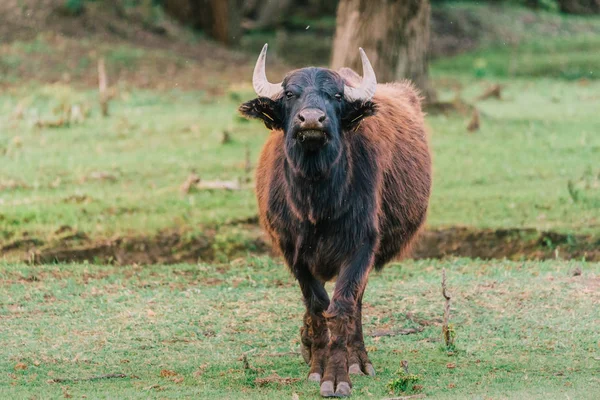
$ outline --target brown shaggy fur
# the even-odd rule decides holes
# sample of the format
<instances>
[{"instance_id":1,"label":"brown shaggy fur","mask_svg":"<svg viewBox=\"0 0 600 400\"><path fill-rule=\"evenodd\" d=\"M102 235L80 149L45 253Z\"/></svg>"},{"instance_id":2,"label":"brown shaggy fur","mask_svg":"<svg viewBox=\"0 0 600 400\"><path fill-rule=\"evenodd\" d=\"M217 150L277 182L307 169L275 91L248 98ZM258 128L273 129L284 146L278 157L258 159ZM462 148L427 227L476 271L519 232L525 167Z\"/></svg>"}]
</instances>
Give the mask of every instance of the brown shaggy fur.
<instances>
[{"instance_id":1,"label":"brown shaggy fur","mask_svg":"<svg viewBox=\"0 0 600 400\"><path fill-rule=\"evenodd\" d=\"M259 98L246 103L239 108L247 116L263 119L268 128L273 128L261 154L256 177L256 190L261 222L300 284L307 308L301 332L303 354L310 365L309 380L321 380L321 395L326 396L349 395L350 380L347 372L375 374L364 345L361 321L362 299L369 273L373 267L379 269L392 259L406 254L425 220L431 188L431 160L419 95L410 83L404 82L378 85L373 101L353 103L336 102L331 94L334 89L342 90L344 84L357 87L362 79L352 70L345 68L337 72L317 68L309 68L291 72L283 82L285 95L278 99ZM332 126L341 126L320 153L302 153L294 136L293 120L308 107L327 110L327 118L336 118ZM338 276L331 301L324 288L324 283ZM287 88L305 88L301 94L286 92Z\"/></svg>"}]
</instances>

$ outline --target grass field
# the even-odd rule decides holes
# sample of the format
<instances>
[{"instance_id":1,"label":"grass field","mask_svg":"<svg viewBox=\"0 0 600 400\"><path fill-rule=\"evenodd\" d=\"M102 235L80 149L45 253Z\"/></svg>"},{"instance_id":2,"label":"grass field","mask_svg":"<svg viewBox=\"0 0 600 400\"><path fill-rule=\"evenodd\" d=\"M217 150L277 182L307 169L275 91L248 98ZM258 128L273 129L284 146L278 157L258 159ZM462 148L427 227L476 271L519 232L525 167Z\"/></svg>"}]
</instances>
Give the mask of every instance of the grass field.
<instances>
[{"instance_id":1,"label":"grass field","mask_svg":"<svg viewBox=\"0 0 600 400\"><path fill-rule=\"evenodd\" d=\"M308 370L298 352L300 323L303 311L297 286L280 261L264 258L234 260L228 264L127 267L84 265L57 265L45 266L3 265L0 271L0 320L0 398L57 398L69 395L75 398L156 398L291 399L294 392L301 398L318 398L318 387L303 381ZM408 360L410 372L421 375L421 392L432 398L513 399L595 399L600 391L600 264L569 262L487 262L459 259L444 261L426 261L395 264L371 278L367 291L364 321L368 350L379 375L375 378L354 378L354 398L381 398L389 395L385 385L394 377L401 360ZM451 316L456 332L456 350L450 356L442 343L440 323L444 302L440 290L441 268L447 268L449 290L453 298ZM422 327L422 332L405 336L371 337L375 332ZM257 384L256 379L267 378L275 372L282 378L300 379L294 382ZM109 374L124 374L123 378L88 381L84 380ZM250 369L243 368L242 355L246 354ZM579 267L581 276L571 275Z\"/></svg>"},{"instance_id":2,"label":"grass field","mask_svg":"<svg viewBox=\"0 0 600 400\"><path fill-rule=\"evenodd\" d=\"M225 97L213 98L202 92L178 92L124 91L111 105L111 116L104 120L95 110L83 123L59 128L37 128L31 124L35 114L52 120L52 110L62 104L95 104L95 94L90 91L80 91L64 85L15 88L1 95L3 165L0 173L1 239L6 242L25 233L45 239L65 224L94 237L131 232L154 233L160 229L185 226L190 228L253 216L256 212L252 188L236 191L204 191L181 195L179 188L193 170L203 179L244 179L246 147L254 163L268 132L261 125L242 121L236 116L236 106L250 93L242 90ZM600 225L597 212L600 205L600 171L597 160L600 156L600 121L596 115L600 105L600 81L577 83L549 79L474 81L458 76L452 82L463 86L462 96L471 102L493 82L504 84L503 100L487 100L476 103L482 114L482 130L471 134L465 128L470 116L455 115L433 115L428 118L434 155L435 178L429 225L434 227L460 225L497 228L525 227L572 232L597 232ZM233 143L221 144L223 129L231 132ZM25 110L20 120L11 116L20 103ZM449 89L440 93L452 97L454 92Z\"/></svg>"},{"instance_id":3,"label":"grass field","mask_svg":"<svg viewBox=\"0 0 600 400\"><path fill-rule=\"evenodd\" d=\"M0 372L0 398L202 398L241 399L318 398L318 387L304 381L308 370L299 354L299 328L303 309L299 291L280 259L250 255L256 232L252 169L268 133L260 124L239 119L235 108L251 95L250 66L229 62L235 69L168 51L42 35L33 40L0 45ZM569 33L562 38L538 28L528 31L518 10L499 15L495 24L528 39L517 45L497 44L432 64L432 76L441 100L453 102L457 97L480 111L481 129L467 132L471 112L432 113L427 116L434 159L434 184L428 228L467 227L499 242L513 236L497 234L503 230L531 235L522 228L564 233L569 246L573 235L586 235L588 246L600 245L600 47L600 20L546 16L549 25ZM544 251L558 259L545 262L461 259L405 261L372 276L366 294L365 325L367 345L379 376L354 378L354 398L388 398L387 383L394 378L402 360L408 360L410 372L420 376L418 393L437 399L595 399L600 391L600 263L561 260L559 249L548 235ZM128 266L91 263L30 265L33 250L103 243L111 238L146 237L173 231L190 240L213 234L210 263L147 266L137 259ZM448 271L456 349L450 354L442 343L440 320L444 308L440 285L442 267ZM97 51L105 56L113 92L109 118L100 116L95 80ZM242 190L180 190L192 172L204 180L240 181ZM501 99L477 99L494 84L502 85ZM372 337L378 333L406 328L418 329L415 334ZM83 111L83 121L60 121L74 107ZM185 239L175 247L167 239L163 245L169 253L186 247ZM152 251L137 241L137 254ZM232 141L222 144L224 132L228 132ZM276 372L284 381L271 383ZM282 69L274 62L273 77ZM497 11L482 11L491 18ZM472 241L487 250L487 243Z\"/></svg>"}]
</instances>

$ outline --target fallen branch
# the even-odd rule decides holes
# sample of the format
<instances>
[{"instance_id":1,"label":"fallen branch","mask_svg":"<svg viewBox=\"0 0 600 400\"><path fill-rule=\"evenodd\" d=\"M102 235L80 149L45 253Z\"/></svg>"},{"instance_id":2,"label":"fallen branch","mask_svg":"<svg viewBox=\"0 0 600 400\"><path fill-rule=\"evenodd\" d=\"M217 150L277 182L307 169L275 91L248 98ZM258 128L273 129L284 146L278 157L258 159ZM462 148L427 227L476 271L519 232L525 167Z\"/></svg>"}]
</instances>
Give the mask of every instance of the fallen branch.
<instances>
[{"instance_id":1,"label":"fallen branch","mask_svg":"<svg viewBox=\"0 0 600 400\"><path fill-rule=\"evenodd\" d=\"M180 187L181 194L187 194L192 192L196 190L241 190L242 186L239 181L235 180L224 181L224 180L205 181L200 179L201 178L194 173L191 173L186 180Z\"/></svg>"},{"instance_id":2,"label":"fallen branch","mask_svg":"<svg viewBox=\"0 0 600 400\"><path fill-rule=\"evenodd\" d=\"M48 383L71 383L84 382L102 380L107 379L124 378L128 378L128 376L124 374L108 374L106 375L97 376L86 378L76 378L72 379L66 378L55 378L48 381Z\"/></svg>"},{"instance_id":3,"label":"fallen branch","mask_svg":"<svg viewBox=\"0 0 600 400\"><path fill-rule=\"evenodd\" d=\"M242 188L238 181L223 181L219 180L211 181L204 181L200 180L195 186L198 190L241 190Z\"/></svg>"},{"instance_id":4,"label":"fallen branch","mask_svg":"<svg viewBox=\"0 0 600 400\"><path fill-rule=\"evenodd\" d=\"M420 318L415 315L411 312L407 312L406 314L406 318L413 322L418 324L424 326L438 325L442 323L442 319L438 318L430 320Z\"/></svg>"},{"instance_id":5,"label":"fallen branch","mask_svg":"<svg viewBox=\"0 0 600 400\"><path fill-rule=\"evenodd\" d=\"M370 336L373 337L382 337L389 336L406 335L413 334L422 332L424 328L420 327L421 328L411 328L396 330L381 330L373 332Z\"/></svg>"},{"instance_id":6,"label":"fallen branch","mask_svg":"<svg viewBox=\"0 0 600 400\"><path fill-rule=\"evenodd\" d=\"M70 124L69 118L61 117L61 118L54 120L37 120L35 123L35 127L38 128L59 128L67 126Z\"/></svg>"},{"instance_id":7,"label":"fallen branch","mask_svg":"<svg viewBox=\"0 0 600 400\"><path fill-rule=\"evenodd\" d=\"M385 398L382 400L402 400L419 399L424 398L427 396L424 394L418 394L414 395L405 396L395 397Z\"/></svg>"},{"instance_id":8,"label":"fallen branch","mask_svg":"<svg viewBox=\"0 0 600 400\"><path fill-rule=\"evenodd\" d=\"M475 100L479 100L478 101L487 99L493 97L497 99L501 99L501 94L502 86L499 84L495 84L490 87L481 95Z\"/></svg>"},{"instance_id":9,"label":"fallen branch","mask_svg":"<svg viewBox=\"0 0 600 400\"><path fill-rule=\"evenodd\" d=\"M255 382L258 386L262 386L266 385L270 383L275 383L279 384L288 385L299 381L300 379L299 378L283 377L279 376L277 373L273 373L273 374L267 377L263 378L257 378L256 377Z\"/></svg>"},{"instance_id":10,"label":"fallen branch","mask_svg":"<svg viewBox=\"0 0 600 400\"><path fill-rule=\"evenodd\" d=\"M296 356L301 354L300 352L296 351L289 351L291 352L287 352L275 353L267 354L266 357L281 357Z\"/></svg>"},{"instance_id":11,"label":"fallen branch","mask_svg":"<svg viewBox=\"0 0 600 400\"><path fill-rule=\"evenodd\" d=\"M200 182L200 179L195 173L191 173L186 180L180 187L180 191L184 194L189 194L192 189L192 188Z\"/></svg>"},{"instance_id":12,"label":"fallen branch","mask_svg":"<svg viewBox=\"0 0 600 400\"><path fill-rule=\"evenodd\" d=\"M437 115L441 114L448 115L456 113L465 116L470 114L474 108L473 106L462 99L458 93L452 101L439 101L433 102L426 104L425 109L427 113L433 115Z\"/></svg>"}]
</instances>

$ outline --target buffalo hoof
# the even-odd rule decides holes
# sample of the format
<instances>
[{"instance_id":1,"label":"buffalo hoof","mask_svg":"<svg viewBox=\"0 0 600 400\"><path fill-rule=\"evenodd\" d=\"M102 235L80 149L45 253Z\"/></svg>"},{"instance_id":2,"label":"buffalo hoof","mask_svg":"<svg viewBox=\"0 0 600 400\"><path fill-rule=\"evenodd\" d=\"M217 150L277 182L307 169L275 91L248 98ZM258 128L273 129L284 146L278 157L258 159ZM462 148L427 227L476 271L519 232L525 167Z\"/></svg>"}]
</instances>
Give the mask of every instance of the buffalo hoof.
<instances>
[{"instance_id":1,"label":"buffalo hoof","mask_svg":"<svg viewBox=\"0 0 600 400\"><path fill-rule=\"evenodd\" d=\"M337 397L346 397L351 395L351 388L349 383L347 382L339 382L337 386L335 393L336 398Z\"/></svg>"},{"instance_id":2,"label":"buffalo hoof","mask_svg":"<svg viewBox=\"0 0 600 400\"><path fill-rule=\"evenodd\" d=\"M372 364L368 363L365 367L366 371L367 374L372 377L376 376L376 373L374 368Z\"/></svg>"},{"instance_id":3,"label":"buffalo hoof","mask_svg":"<svg viewBox=\"0 0 600 400\"><path fill-rule=\"evenodd\" d=\"M309 374L308 379L308 381L314 382L318 382L318 384L321 380L321 376L320 374L315 372L316 373L313 373Z\"/></svg>"},{"instance_id":4,"label":"buffalo hoof","mask_svg":"<svg viewBox=\"0 0 600 400\"><path fill-rule=\"evenodd\" d=\"M320 393L322 397L333 397L335 396L334 385L332 381L325 381L321 384L320 389Z\"/></svg>"},{"instance_id":5,"label":"buffalo hoof","mask_svg":"<svg viewBox=\"0 0 600 400\"><path fill-rule=\"evenodd\" d=\"M355 364L350 365L348 373L352 375L364 375L359 364L355 363Z\"/></svg>"},{"instance_id":6,"label":"buffalo hoof","mask_svg":"<svg viewBox=\"0 0 600 400\"><path fill-rule=\"evenodd\" d=\"M343 397L347 397L351 395L351 385L347 382L339 382L334 392L334 385L332 381L324 381L321 385L320 389L320 393L322 397L337 397L335 398Z\"/></svg>"}]
</instances>

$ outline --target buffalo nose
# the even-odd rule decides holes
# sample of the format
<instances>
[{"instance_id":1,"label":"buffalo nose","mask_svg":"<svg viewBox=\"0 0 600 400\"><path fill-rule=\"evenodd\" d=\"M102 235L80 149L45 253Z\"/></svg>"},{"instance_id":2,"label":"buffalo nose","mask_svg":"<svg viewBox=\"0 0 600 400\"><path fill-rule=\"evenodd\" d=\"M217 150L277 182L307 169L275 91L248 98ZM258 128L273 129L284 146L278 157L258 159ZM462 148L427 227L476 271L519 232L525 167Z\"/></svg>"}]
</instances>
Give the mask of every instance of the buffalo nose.
<instances>
[{"instance_id":1,"label":"buffalo nose","mask_svg":"<svg viewBox=\"0 0 600 400\"><path fill-rule=\"evenodd\" d=\"M307 109L303 110L298 114L298 118L300 122L300 128L305 129L315 129L322 128L324 124L321 124L325 121L326 117L324 112L318 109Z\"/></svg>"}]
</instances>

